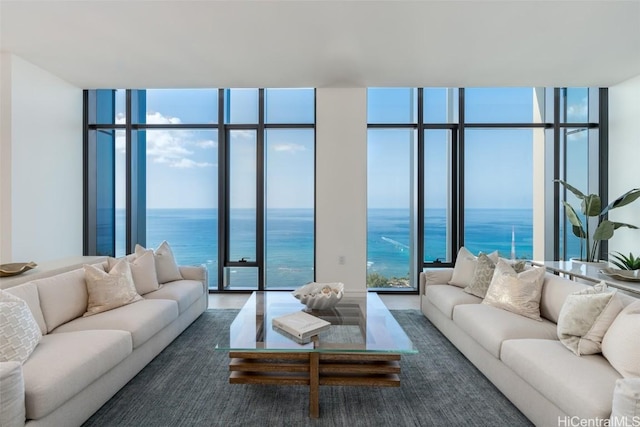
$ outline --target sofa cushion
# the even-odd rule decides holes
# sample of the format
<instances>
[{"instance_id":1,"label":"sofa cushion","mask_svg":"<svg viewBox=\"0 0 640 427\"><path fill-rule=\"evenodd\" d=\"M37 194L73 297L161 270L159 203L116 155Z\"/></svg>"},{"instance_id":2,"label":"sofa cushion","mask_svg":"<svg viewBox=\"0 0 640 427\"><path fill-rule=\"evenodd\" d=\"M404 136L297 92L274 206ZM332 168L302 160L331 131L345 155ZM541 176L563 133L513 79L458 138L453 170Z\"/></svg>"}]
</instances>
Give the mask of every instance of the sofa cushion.
<instances>
[{"instance_id":1,"label":"sofa cushion","mask_svg":"<svg viewBox=\"0 0 640 427\"><path fill-rule=\"evenodd\" d=\"M43 335L47 333L47 328L40 305L40 302L37 285L31 281L27 283L6 289L5 291L20 298L26 302Z\"/></svg>"},{"instance_id":2,"label":"sofa cushion","mask_svg":"<svg viewBox=\"0 0 640 427\"><path fill-rule=\"evenodd\" d=\"M13 361L0 363L0 426L7 427L23 427L25 423L25 396L24 383L22 371L22 363Z\"/></svg>"},{"instance_id":3,"label":"sofa cushion","mask_svg":"<svg viewBox=\"0 0 640 427\"><path fill-rule=\"evenodd\" d=\"M33 281L37 286L42 310L48 333L60 325L76 318L80 317L86 312L88 297L84 269L80 268L72 271ZM103 268L99 263L96 268Z\"/></svg>"},{"instance_id":4,"label":"sofa cushion","mask_svg":"<svg viewBox=\"0 0 640 427\"><path fill-rule=\"evenodd\" d=\"M170 300L143 300L136 303L124 306L97 314L93 316L77 318L56 328L52 334L67 332L98 329L103 330L107 329L127 331L132 335L133 348L137 348L158 332L175 320L178 316L178 303Z\"/></svg>"},{"instance_id":5,"label":"sofa cushion","mask_svg":"<svg viewBox=\"0 0 640 427\"><path fill-rule=\"evenodd\" d=\"M550 273L545 273L542 288L542 293L540 301L540 309L541 317L545 318L557 324L559 318L559 314L566 299L569 294L590 288L591 286L563 278Z\"/></svg>"},{"instance_id":6,"label":"sofa cushion","mask_svg":"<svg viewBox=\"0 0 640 427\"><path fill-rule=\"evenodd\" d=\"M601 352L601 345L603 337L614 320L623 308L622 302L617 298L617 294L608 290L606 284L602 282L591 288L571 294L567 297L559 315L558 326L558 337L562 343L576 355L596 354Z\"/></svg>"},{"instance_id":7,"label":"sofa cushion","mask_svg":"<svg viewBox=\"0 0 640 427\"><path fill-rule=\"evenodd\" d=\"M29 308L26 302L16 296L0 290L0 362L16 361L22 363L27 360L29 356L37 346L42 336L40 329Z\"/></svg>"},{"instance_id":8,"label":"sofa cushion","mask_svg":"<svg viewBox=\"0 0 640 427\"><path fill-rule=\"evenodd\" d=\"M476 341L496 358L500 358L502 344L505 340L523 338L536 338L557 340L556 325L546 320L538 321L517 314L484 304L468 304L466 305L457 305L453 311L453 321Z\"/></svg>"},{"instance_id":9,"label":"sofa cushion","mask_svg":"<svg viewBox=\"0 0 640 427\"><path fill-rule=\"evenodd\" d=\"M543 280L545 272L543 268L534 268L518 273L506 262L499 260L496 266L494 275L482 304L488 304L532 319L541 321L540 312L540 302Z\"/></svg>"},{"instance_id":10,"label":"sofa cushion","mask_svg":"<svg viewBox=\"0 0 640 427\"><path fill-rule=\"evenodd\" d=\"M432 285L427 287L425 293L426 299L445 315L450 319L453 317L453 310L456 305L463 304L479 304L482 300L475 296L464 292L463 289L455 286L443 284L444 285Z\"/></svg>"},{"instance_id":11,"label":"sofa cushion","mask_svg":"<svg viewBox=\"0 0 640 427\"><path fill-rule=\"evenodd\" d=\"M176 301L178 304L179 313L182 313L186 310L203 295L203 285L201 281L185 280L181 280L179 281L171 282L164 284L162 288L153 292L148 293L144 295L144 299L164 299Z\"/></svg>"},{"instance_id":12,"label":"sofa cushion","mask_svg":"<svg viewBox=\"0 0 640 427\"><path fill-rule=\"evenodd\" d=\"M124 259L119 261L107 272L90 265L84 265L85 274L85 278L88 294L88 299L87 310L84 314L85 317L133 303L141 300L142 298L137 292L134 284L129 263Z\"/></svg>"},{"instance_id":13,"label":"sofa cushion","mask_svg":"<svg viewBox=\"0 0 640 427\"><path fill-rule=\"evenodd\" d=\"M625 378L640 377L640 300L626 306L615 319L604 336L602 343L602 353L616 370Z\"/></svg>"},{"instance_id":14,"label":"sofa cushion","mask_svg":"<svg viewBox=\"0 0 640 427\"><path fill-rule=\"evenodd\" d=\"M503 362L524 380L567 414L585 419L607 419L611 413L613 392L616 380L621 377L601 355L590 355L579 357L570 352L557 340L530 339L504 341L502 349L501 358Z\"/></svg>"},{"instance_id":15,"label":"sofa cushion","mask_svg":"<svg viewBox=\"0 0 640 427\"><path fill-rule=\"evenodd\" d=\"M55 333L44 336L40 344L23 366L26 413L28 419L39 419L50 413L121 362L132 352L131 334L125 331L109 330L97 331L93 330L64 333Z\"/></svg>"}]
</instances>

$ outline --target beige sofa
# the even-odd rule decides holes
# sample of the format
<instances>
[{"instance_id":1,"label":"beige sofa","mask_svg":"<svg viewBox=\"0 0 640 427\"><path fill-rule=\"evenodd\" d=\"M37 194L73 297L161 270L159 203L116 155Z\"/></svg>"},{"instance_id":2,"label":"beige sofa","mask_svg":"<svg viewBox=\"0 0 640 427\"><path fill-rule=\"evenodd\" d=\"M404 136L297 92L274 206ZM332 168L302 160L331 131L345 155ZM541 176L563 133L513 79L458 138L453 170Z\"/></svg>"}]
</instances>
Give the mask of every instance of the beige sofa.
<instances>
[{"instance_id":1,"label":"beige sofa","mask_svg":"<svg viewBox=\"0 0 640 427\"><path fill-rule=\"evenodd\" d=\"M482 299L463 291L461 287L448 284L452 276L453 268L427 269L420 277L420 304L423 313L499 390L535 424L539 426L567 425L571 416L585 420L608 419L612 411L612 399L616 381L622 377L603 355L576 356L558 340L556 323L566 296L590 286L546 273L543 286L540 307L542 322L481 303ZM637 299L626 295L619 295L626 306Z\"/></svg>"},{"instance_id":2,"label":"beige sofa","mask_svg":"<svg viewBox=\"0 0 640 427\"><path fill-rule=\"evenodd\" d=\"M37 279L4 289L26 301L44 336L23 365L18 362L0 362L0 426L24 425L33 426L78 426L84 422L206 310L208 303L207 270L203 267L178 267L183 279L164 284L160 289L143 295L143 300L84 318L88 297L83 267L65 272L40 275ZM102 269L107 263L97 263Z\"/></svg>"}]
</instances>

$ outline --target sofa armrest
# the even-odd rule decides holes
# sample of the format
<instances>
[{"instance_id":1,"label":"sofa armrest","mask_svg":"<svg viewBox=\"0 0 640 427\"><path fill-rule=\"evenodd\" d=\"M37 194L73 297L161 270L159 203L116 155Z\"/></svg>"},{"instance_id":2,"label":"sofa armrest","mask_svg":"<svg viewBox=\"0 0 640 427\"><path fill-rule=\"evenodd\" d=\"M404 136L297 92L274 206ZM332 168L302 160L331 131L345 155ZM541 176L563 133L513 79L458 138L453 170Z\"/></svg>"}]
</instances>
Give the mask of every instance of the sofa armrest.
<instances>
[{"instance_id":1,"label":"sofa armrest","mask_svg":"<svg viewBox=\"0 0 640 427\"><path fill-rule=\"evenodd\" d=\"M179 266L179 270L182 277L186 280L192 280L201 281L205 285L205 289L208 288L208 271L205 265L201 266Z\"/></svg>"},{"instance_id":2,"label":"sofa armrest","mask_svg":"<svg viewBox=\"0 0 640 427\"><path fill-rule=\"evenodd\" d=\"M453 268L428 268L420 274L420 294L424 295L427 286L437 284L447 284L451 279L453 271Z\"/></svg>"},{"instance_id":3,"label":"sofa armrest","mask_svg":"<svg viewBox=\"0 0 640 427\"><path fill-rule=\"evenodd\" d=\"M25 392L22 366L21 362L12 361L8 362L0 362L0 426L7 427L24 426L26 418L25 399Z\"/></svg>"}]
</instances>

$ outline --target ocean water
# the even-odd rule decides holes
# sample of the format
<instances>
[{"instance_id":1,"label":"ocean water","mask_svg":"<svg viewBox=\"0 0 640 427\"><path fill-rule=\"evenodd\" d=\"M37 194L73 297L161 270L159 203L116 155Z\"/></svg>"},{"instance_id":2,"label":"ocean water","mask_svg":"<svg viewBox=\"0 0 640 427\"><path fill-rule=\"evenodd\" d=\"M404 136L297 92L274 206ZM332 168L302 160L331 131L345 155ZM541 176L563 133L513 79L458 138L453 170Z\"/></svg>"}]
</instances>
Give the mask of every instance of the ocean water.
<instances>
[{"instance_id":1,"label":"ocean water","mask_svg":"<svg viewBox=\"0 0 640 427\"><path fill-rule=\"evenodd\" d=\"M266 219L266 279L268 288L283 287L292 288L314 280L314 234L313 211L302 209L268 209ZM147 214L147 247L156 247L164 240L169 241L179 265L206 265L209 270L209 287L217 287L218 255L218 217L216 209L148 209ZM499 250L501 255L511 257L512 231L515 237L516 257L530 259L532 255L532 209L466 209L465 246L473 252ZM368 213L367 266L368 273L378 273L387 277L407 277L410 266L410 223L408 209L370 209ZM255 260L255 218L250 210L231 210L231 259L238 260L243 257ZM425 261L441 260L447 262L446 253L447 236L445 210L433 209L425 213ZM233 288L257 286L257 269L248 267L228 268L225 272L226 279ZM124 255L124 209L116 211L116 256Z\"/></svg>"}]
</instances>

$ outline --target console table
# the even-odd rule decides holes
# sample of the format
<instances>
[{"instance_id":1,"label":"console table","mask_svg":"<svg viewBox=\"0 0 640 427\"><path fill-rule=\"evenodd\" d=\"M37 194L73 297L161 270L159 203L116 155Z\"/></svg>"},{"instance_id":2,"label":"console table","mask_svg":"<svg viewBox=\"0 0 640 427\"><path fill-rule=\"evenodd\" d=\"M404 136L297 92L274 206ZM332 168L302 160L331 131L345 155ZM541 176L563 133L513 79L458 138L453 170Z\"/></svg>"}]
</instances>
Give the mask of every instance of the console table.
<instances>
[{"instance_id":1,"label":"console table","mask_svg":"<svg viewBox=\"0 0 640 427\"><path fill-rule=\"evenodd\" d=\"M601 266L578 263L570 261L530 261L531 265L544 267L549 271L565 275L572 279L581 279L596 283L603 281L610 287L616 288L636 296L640 295L640 282L624 281L612 278L600 272Z\"/></svg>"}]
</instances>

